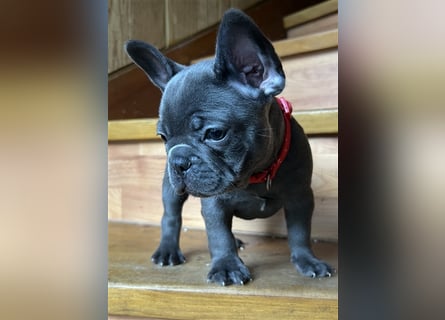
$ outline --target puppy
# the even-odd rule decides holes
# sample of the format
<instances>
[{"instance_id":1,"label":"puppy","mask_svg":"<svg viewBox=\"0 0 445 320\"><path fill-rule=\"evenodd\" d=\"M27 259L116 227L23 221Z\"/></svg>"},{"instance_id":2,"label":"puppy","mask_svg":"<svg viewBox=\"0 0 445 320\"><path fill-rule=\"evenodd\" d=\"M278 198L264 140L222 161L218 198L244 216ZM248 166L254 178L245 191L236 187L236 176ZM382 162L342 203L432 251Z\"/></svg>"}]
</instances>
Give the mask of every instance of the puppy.
<instances>
[{"instance_id":1,"label":"puppy","mask_svg":"<svg viewBox=\"0 0 445 320\"><path fill-rule=\"evenodd\" d=\"M169 59L151 45L141 41L129 40L125 46L125 51L163 93L160 105L157 132L164 141L168 158L163 183L163 199L162 235L159 247L152 256L152 261L160 266L181 264L186 262L179 246L182 206L190 194L201 198L202 214L205 222L211 259L211 266L207 281L223 285L244 284L252 280L250 272L238 255L237 248L238 243L231 231L233 216L246 219L265 218L284 208L292 263L301 274L311 277L322 277L331 276L332 270L329 265L315 257L310 248L311 217L314 205L313 193L311 188L312 162L311 152L306 135L301 127L291 116L291 105L282 98L275 98L285 87L285 75L280 61L272 45L251 19L239 10L231 9L224 14L218 33L215 58L187 66L183 66Z\"/></svg>"}]
</instances>

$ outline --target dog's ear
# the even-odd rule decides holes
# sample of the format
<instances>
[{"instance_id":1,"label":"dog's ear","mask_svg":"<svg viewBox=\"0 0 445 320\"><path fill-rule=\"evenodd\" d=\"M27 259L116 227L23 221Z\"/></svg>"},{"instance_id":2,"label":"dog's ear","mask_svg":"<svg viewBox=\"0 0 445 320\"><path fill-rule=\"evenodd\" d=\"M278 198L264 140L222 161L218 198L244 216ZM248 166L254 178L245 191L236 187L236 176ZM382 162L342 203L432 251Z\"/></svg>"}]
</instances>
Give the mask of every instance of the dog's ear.
<instances>
[{"instance_id":1,"label":"dog's ear","mask_svg":"<svg viewBox=\"0 0 445 320\"><path fill-rule=\"evenodd\" d=\"M162 90L163 92L167 83L173 76L184 68L184 66L179 64L164 56L161 52L151 45L142 41L134 40L130 40L126 42L124 47L126 52L136 65L138 65L146 74L153 83Z\"/></svg>"},{"instance_id":2,"label":"dog's ear","mask_svg":"<svg viewBox=\"0 0 445 320\"><path fill-rule=\"evenodd\" d=\"M281 63L271 43L262 33L253 21L241 11L234 9L230 9L225 14L223 18L218 32L214 70L217 78L228 81L244 94L256 98L262 93L266 95L277 95L283 90L285 83L285 77Z\"/></svg>"}]
</instances>

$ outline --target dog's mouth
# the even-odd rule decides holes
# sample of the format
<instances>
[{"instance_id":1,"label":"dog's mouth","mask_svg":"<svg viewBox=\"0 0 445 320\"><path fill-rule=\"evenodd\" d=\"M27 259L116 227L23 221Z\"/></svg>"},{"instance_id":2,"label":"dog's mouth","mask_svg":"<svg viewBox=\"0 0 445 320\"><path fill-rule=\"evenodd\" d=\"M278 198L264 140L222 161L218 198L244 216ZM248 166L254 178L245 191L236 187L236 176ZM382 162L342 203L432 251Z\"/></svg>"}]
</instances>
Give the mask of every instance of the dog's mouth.
<instances>
[{"instance_id":1,"label":"dog's mouth","mask_svg":"<svg viewBox=\"0 0 445 320\"><path fill-rule=\"evenodd\" d=\"M239 176L234 172L220 159L208 159L203 156L197 156L195 150L191 147L187 145L178 145L170 149L168 156L168 171L170 183L173 189L177 195L189 194L201 198L220 195L238 188L246 188L249 180Z\"/></svg>"},{"instance_id":2,"label":"dog's mouth","mask_svg":"<svg viewBox=\"0 0 445 320\"><path fill-rule=\"evenodd\" d=\"M197 181L193 179L188 180L186 176L181 179L174 179L174 181L170 181L173 188L176 194L179 195L189 194L193 196L201 198L205 198L220 195L229 192L233 191L234 189L243 188L247 187L247 183L240 180L232 183L222 178L217 179L213 181Z\"/></svg>"},{"instance_id":3,"label":"dog's mouth","mask_svg":"<svg viewBox=\"0 0 445 320\"><path fill-rule=\"evenodd\" d=\"M223 194L230 191L231 190L235 188L233 187L223 187L217 186L213 188L196 188L192 186L188 186L183 183L178 184L180 185L175 185L174 187L176 194L180 195L189 194L196 197L202 198L206 198L215 196Z\"/></svg>"},{"instance_id":4,"label":"dog's mouth","mask_svg":"<svg viewBox=\"0 0 445 320\"><path fill-rule=\"evenodd\" d=\"M198 188L192 184L188 185L183 181L178 182L173 185L174 190L177 195L189 194L196 197L202 198L206 198L216 196L233 191L235 189L245 189L248 185L248 181L238 180L234 182L226 184L216 184L212 187L202 188Z\"/></svg>"}]
</instances>

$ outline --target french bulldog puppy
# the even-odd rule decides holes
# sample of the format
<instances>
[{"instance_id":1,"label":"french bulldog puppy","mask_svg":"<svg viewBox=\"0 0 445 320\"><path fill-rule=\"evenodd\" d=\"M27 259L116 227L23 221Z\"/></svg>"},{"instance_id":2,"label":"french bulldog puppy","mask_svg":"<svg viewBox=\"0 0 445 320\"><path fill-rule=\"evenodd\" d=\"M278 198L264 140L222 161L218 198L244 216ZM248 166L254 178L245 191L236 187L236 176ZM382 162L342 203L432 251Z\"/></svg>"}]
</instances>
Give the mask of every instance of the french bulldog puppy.
<instances>
[{"instance_id":1,"label":"french bulldog puppy","mask_svg":"<svg viewBox=\"0 0 445 320\"><path fill-rule=\"evenodd\" d=\"M231 232L233 215L244 219L265 218L284 208L292 263L301 274L311 277L331 277L332 267L316 258L310 248L311 218L314 206L313 193L311 189L312 161L310 146L301 126L291 116L291 106L284 99L278 100L275 96L281 92L285 85L285 77L281 63L272 45L251 19L239 10L231 9L224 14L218 33L215 58L187 66L183 66L169 59L151 45L141 41L131 40L126 43L125 50L134 62L163 93L159 111L158 133L164 141L168 158L163 183L163 202L162 235L159 247L152 256L152 261L160 266L183 264L185 260L179 245L183 205L190 194L201 198L202 214L205 222L211 259L210 271L207 276L208 281L223 285L244 284L252 280L250 272L238 255L238 241Z\"/></svg>"}]
</instances>

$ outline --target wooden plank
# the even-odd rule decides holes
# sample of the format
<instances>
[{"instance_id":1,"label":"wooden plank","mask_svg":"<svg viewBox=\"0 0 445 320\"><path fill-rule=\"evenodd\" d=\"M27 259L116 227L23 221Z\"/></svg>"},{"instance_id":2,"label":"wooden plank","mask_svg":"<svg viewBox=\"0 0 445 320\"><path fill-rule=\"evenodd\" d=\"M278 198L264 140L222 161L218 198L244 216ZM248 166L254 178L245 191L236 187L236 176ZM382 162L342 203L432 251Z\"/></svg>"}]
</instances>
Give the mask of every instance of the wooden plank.
<instances>
[{"instance_id":1,"label":"wooden plank","mask_svg":"<svg viewBox=\"0 0 445 320\"><path fill-rule=\"evenodd\" d=\"M227 10L231 7L242 9L252 6L262 0L233 0L229 1L225 0L195 0L191 1L177 0L170 0L166 2L168 6L166 20L167 18L166 27L167 25L166 40L167 46L170 46L193 35L194 34L218 23L226 10Z\"/></svg>"},{"instance_id":2,"label":"wooden plank","mask_svg":"<svg viewBox=\"0 0 445 320\"><path fill-rule=\"evenodd\" d=\"M150 118L146 119L116 120L108 121L108 141L140 140L159 139L156 133L156 128L157 118ZM314 110L299 112L294 112L293 115L302 126L307 134L329 134L338 132L338 109L331 109L329 110Z\"/></svg>"},{"instance_id":3,"label":"wooden plank","mask_svg":"<svg viewBox=\"0 0 445 320\"><path fill-rule=\"evenodd\" d=\"M287 37L290 38L300 37L316 33L323 32L335 29L338 29L338 13L334 13L314 20L294 27L287 31Z\"/></svg>"},{"instance_id":4,"label":"wooden plank","mask_svg":"<svg viewBox=\"0 0 445 320\"><path fill-rule=\"evenodd\" d=\"M261 1L262 0L230 0L230 7L239 8L244 10L245 9L253 6Z\"/></svg>"},{"instance_id":5,"label":"wooden plank","mask_svg":"<svg viewBox=\"0 0 445 320\"><path fill-rule=\"evenodd\" d=\"M160 48L165 47L165 1L157 1L135 0L128 1L116 0L109 0L108 15L108 71L109 73L130 64L130 60L124 51L123 46L125 42L130 39L137 39L149 42Z\"/></svg>"},{"instance_id":6,"label":"wooden plank","mask_svg":"<svg viewBox=\"0 0 445 320\"><path fill-rule=\"evenodd\" d=\"M312 53L286 58L282 60L283 68L286 75L286 85L283 91L280 95L292 102L294 110L316 110L338 108L338 51L336 48Z\"/></svg>"},{"instance_id":7,"label":"wooden plank","mask_svg":"<svg viewBox=\"0 0 445 320\"><path fill-rule=\"evenodd\" d=\"M229 8L229 4L227 1L215 0L196 0L192 1L176 0L168 0L167 19L167 39L166 37L167 46L170 46L192 35L197 32L217 23L225 11Z\"/></svg>"},{"instance_id":8,"label":"wooden plank","mask_svg":"<svg viewBox=\"0 0 445 320\"><path fill-rule=\"evenodd\" d=\"M156 132L157 132L156 126L157 122L157 118L148 118L146 119L118 120L110 121L108 123L108 141L132 140L158 139Z\"/></svg>"},{"instance_id":9,"label":"wooden plank","mask_svg":"<svg viewBox=\"0 0 445 320\"><path fill-rule=\"evenodd\" d=\"M317 18L337 11L338 9L338 0L329 0L294 13L285 17L283 20L284 28L288 29L295 26L309 21Z\"/></svg>"},{"instance_id":10,"label":"wooden plank","mask_svg":"<svg viewBox=\"0 0 445 320\"><path fill-rule=\"evenodd\" d=\"M338 29L328 31L297 38L293 38L277 41L273 43L276 52L280 58L284 58L290 56L325 49L338 47Z\"/></svg>"},{"instance_id":11,"label":"wooden plank","mask_svg":"<svg viewBox=\"0 0 445 320\"><path fill-rule=\"evenodd\" d=\"M135 316L163 317L164 319L217 320L236 319L242 313L244 320L272 319L278 315L282 320L309 319L317 320L326 319L338 319L338 301L333 299L313 299L278 297L258 296L209 294L194 292L193 293L172 291L131 289L123 287L117 288L108 288L108 308L110 313L117 314L129 314Z\"/></svg>"},{"instance_id":12,"label":"wooden plank","mask_svg":"<svg viewBox=\"0 0 445 320\"><path fill-rule=\"evenodd\" d=\"M318 110L307 112L298 112L294 113L294 116L298 122L302 125L307 135L318 134L331 134L338 133L338 109L326 109L324 110Z\"/></svg>"},{"instance_id":13,"label":"wooden plank","mask_svg":"<svg viewBox=\"0 0 445 320\"><path fill-rule=\"evenodd\" d=\"M165 149L162 141L152 141L146 142L109 144L108 167L109 200L108 207L109 219L131 221L159 225L163 211L161 196L161 187L166 160ZM315 209L312 222L312 233L315 238L324 239L338 239L338 139L334 137L315 137L309 139L313 155L314 166L312 184L315 196ZM246 220L234 219L233 229L242 232L261 234L286 235L286 228L283 215L280 213L268 219ZM200 212L200 200L191 196L184 206L183 219L183 225L188 228L197 228L204 229L204 224Z\"/></svg>"},{"instance_id":14,"label":"wooden plank","mask_svg":"<svg viewBox=\"0 0 445 320\"><path fill-rule=\"evenodd\" d=\"M162 320L158 318L156 319L151 317L149 318L145 317L141 318L142 317L123 316L108 315L108 320Z\"/></svg>"},{"instance_id":15,"label":"wooden plank","mask_svg":"<svg viewBox=\"0 0 445 320\"><path fill-rule=\"evenodd\" d=\"M126 71L119 76L108 81L108 120L144 118L155 117L158 115L158 109L161 97L160 89L153 85L142 70L134 65L129 67Z\"/></svg>"},{"instance_id":16,"label":"wooden plank","mask_svg":"<svg viewBox=\"0 0 445 320\"><path fill-rule=\"evenodd\" d=\"M181 247L188 262L180 266L160 268L152 264L149 258L159 243L160 232L159 228L149 226L109 223L109 237L108 306L109 314L174 319L236 319L241 313L244 319L268 319L280 314L280 319L337 319L338 306L338 277L319 279L312 279L300 276L289 261L289 252L286 240L244 235L239 236L246 244L245 250L240 252L240 256L253 273L254 281L244 286L223 287L206 283L206 276L210 259L208 252L205 232L190 230L181 234ZM336 243L319 242L313 244L314 253L338 269Z\"/></svg>"}]
</instances>

